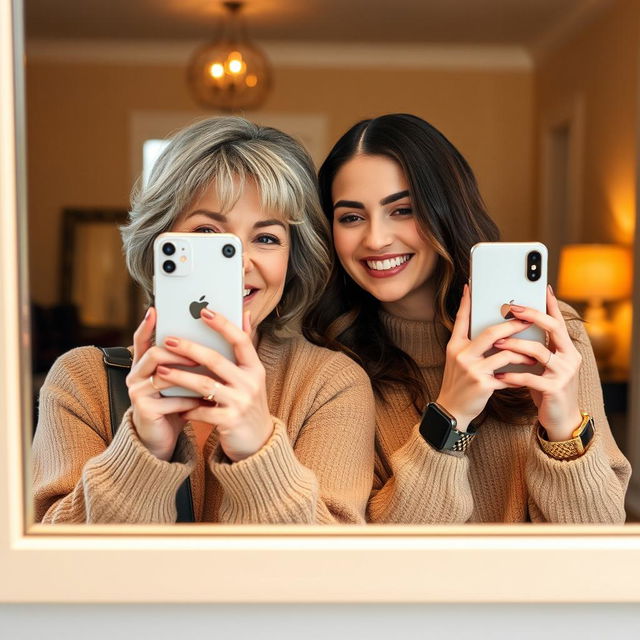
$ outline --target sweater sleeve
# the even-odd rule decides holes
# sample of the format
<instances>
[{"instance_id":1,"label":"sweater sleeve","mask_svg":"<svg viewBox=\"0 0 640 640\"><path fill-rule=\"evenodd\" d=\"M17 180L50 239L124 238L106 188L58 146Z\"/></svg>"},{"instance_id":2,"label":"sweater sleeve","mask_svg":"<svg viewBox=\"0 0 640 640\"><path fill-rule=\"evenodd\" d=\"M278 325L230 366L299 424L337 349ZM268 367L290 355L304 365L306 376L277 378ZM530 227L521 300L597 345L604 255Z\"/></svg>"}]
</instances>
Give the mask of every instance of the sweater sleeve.
<instances>
[{"instance_id":1,"label":"sweater sleeve","mask_svg":"<svg viewBox=\"0 0 640 640\"><path fill-rule=\"evenodd\" d=\"M568 329L575 346L583 358L579 375L579 406L593 417L596 431L593 441L585 453L577 459L561 461L548 456L541 448L533 432L526 467L526 481L529 493L529 511L532 522L574 523L623 523L625 519L624 501L631 470L628 462L618 448L613 438L604 410L602 390L595 359L589 339L582 322L577 318L567 320ZM572 316L578 316L568 305L562 304L561 309Z\"/></svg>"},{"instance_id":2,"label":"sweater sleeve","mask_svg":"<svg viewBox=\"0 0 640 640\"><path fill-rule=\"evenodd\" d=\"M211 470L224 488L219 521L229 523L313 524L364 523L366 503L370 492L373 472L374 406L369 379L361 368L341 354L334 354L322 371L313 372L317 382L305 397L297 397L295 402L302 406L307 400L310 407L301 427L293 441L284 422L274 417L274 431L270 439L257 453L239 462L229 463L218 445L210 461Z\"/></svg>"},{"instance_id":3,"label":"sweater sleeve","mask_svg":"<svg viewBox=\"0 0 640 640\"><path fill-rule=\"evenodd\" d=\"M412 430L409 440L384 461L379 450L376 459L376 471L373 490L368 507L368 520L373 523L436 524L463 523L470 519L473 508L473 500L468 476L469 461L466 455L437 452L419 434L419 423Z\"/></svg>"},{"instance_id":4,"label":"sweater sleeve","mask_svg":"<svg viewBox=\"0 0 640 640\"><path fill-rule=\"evenodd\" d=\"M69 352L58 359L49 373L40 394L39 420L32 449L35 511L36 520L46 523L167 523L176 521L175 498L178 488L191 471L195 463L195 445L182 433L178 441L174 462L165 462L152 455L139 439L131 419L131 408L126 412L115 437L111 442L106 374L99 349L84 347Z\"/></svg>"}]
</instances>

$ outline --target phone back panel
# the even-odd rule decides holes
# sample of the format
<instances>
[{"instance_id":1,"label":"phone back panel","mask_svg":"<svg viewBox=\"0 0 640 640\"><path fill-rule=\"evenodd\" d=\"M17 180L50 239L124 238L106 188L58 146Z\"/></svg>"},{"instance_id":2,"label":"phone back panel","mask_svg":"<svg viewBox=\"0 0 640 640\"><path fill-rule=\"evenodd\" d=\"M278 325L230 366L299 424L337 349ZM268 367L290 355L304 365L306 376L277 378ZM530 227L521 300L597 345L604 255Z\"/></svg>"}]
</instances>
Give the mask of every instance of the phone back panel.
<instances>
[{"instance_id":1,"label":"phone back panel","mask_svg":"<svg viewBox=\"0 0 640 640\"><path fill-rule=\"evenodd\" d=\"M200 317L200 310L205 307L220 314L242 329L243 296L242 242L233 234L164 233L157 237L154 243L154 293L157 315L156 344L162 345L166 337L173 336L190 340L213 349L235 362L232 348L222 336L208 327ZM161 392L166 396L199 396L195 392L177 387L172 387ZM167 273L162 266L168 259L176 264L175 273ZM163 254L163 247L168 241L175 246L175 253L170 255ZM236 251L232 257L225 256L222 250L225 245L232 245ZM189 370L211 375L203 367L189 368Z\"/></svg>"},{"instance_id":2,"label":"phone back panel","mask_svg":"<svg viewBox=\"0 0 640 640\"><path fill-rule=\"evenodd\" d=\"M520 243L478 243L471 249L471 307L470 338L473 339L488 327L507 321L504 316L510 303L517 304L533 308L546 314L547 264L547 248L541 243L536 242ZM527 278L527 255L534 250L541 253L540 278L534 282ZM512 336L545 343L545 332L534 325ZM541 371L541 366L510 365L498 371Z\"/></svg>"}]
</instances>

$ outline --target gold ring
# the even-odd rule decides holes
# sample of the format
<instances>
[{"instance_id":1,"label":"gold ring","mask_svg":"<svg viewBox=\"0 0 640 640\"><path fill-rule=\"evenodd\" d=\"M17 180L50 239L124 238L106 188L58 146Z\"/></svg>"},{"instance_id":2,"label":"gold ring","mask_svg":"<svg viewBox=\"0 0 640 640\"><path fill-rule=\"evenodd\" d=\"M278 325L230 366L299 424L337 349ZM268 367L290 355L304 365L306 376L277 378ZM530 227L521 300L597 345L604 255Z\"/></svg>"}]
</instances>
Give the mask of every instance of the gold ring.
<instances>
[{"instance_id":1,"label":"gold ring","mask_svg":"<svg viewBox=\"0 0 640 640\"><path fill-rule=\"evenodd\" d=\"M154 377L152 374L149 378L151 385L156 391L160 391L160 388L155 385L154 381Z\"/></svg>"},{"instance_id":2,"label":"gold ring","mask_svg":"<svg viewBox=\"0 0 640 640\"><path fill-rule=\"evenodd\" d=\"M206 396L203 396L203 399L209 402L213 402L215 397L216 392L219 386L219 383L214 381L214 386L213 391Z\"/></svg>"},{"instance_id":3,"label":"gold ring","mask_svg":"<svg viewBox=\"0 0 640 640\"><path fill-rule=\"evenodd\" d=\"M554 352L550 352L548 359L544 365L546 369L547 365L548 366L551 359L554 354Z\"/></svg>"}]
</instances>

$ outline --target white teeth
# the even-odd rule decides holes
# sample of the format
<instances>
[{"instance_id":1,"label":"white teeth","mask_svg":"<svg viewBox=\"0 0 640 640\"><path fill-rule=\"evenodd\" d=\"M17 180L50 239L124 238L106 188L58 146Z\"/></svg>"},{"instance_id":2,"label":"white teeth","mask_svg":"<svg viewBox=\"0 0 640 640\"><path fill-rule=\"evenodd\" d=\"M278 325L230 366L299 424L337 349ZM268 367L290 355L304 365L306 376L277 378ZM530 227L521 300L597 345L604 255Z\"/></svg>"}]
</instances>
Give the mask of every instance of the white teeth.
<instances>
[{"instance_id":1,"label":"white teeth","mask_svg":"<svg viewBox=\"0 0 640 640\"><path fill-rule=\"evenodd\" d=\"M380 271L387 270L394 268L408 261L412 256L407 254L406 255L380 261L366 261L367 266L371 269Z\"/></svg>"},{"instance_id":2,"label":"white teeth","mask_svg":"<svg viewBox=\"0 0 640 640\"><path fill-rule=\"evenodd\" d=\"M243 292L243 297L247 297L252 291L252 289L244 289Z\"/></svg>"}]
</instances>

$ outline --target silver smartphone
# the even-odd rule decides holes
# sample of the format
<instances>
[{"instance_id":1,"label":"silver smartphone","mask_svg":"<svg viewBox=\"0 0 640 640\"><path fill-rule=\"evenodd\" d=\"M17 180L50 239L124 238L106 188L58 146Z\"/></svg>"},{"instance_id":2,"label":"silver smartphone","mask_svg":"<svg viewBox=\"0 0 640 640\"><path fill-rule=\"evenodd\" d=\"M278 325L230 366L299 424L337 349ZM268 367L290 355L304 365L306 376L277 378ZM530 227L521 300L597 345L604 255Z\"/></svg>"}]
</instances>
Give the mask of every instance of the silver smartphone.
<instances>
[{"instance_id":1,"label":"silver smartphone","mask_svg":"<svg viewBox=\"0 0 640 640\"><path fill-rule=\"evenodd\" d=\"M243 271L242 244L237 236L229 234L164 233L157 237L154 243L154 295L157 314L156 335L156 344L162 345L166 337L172 336L193 341L215 350L234 362L233 348L222 336L207 326L200 316L201 310L206 307L222 315L242 329L243 295ZM199 397L196 392L179 387L171 387L160 392L166 396ZM203 366L188 369L199 373L210 374Z\"/></svg>"},{"instance_id":2,"label":"silver smartphone","mask_svg":"<svg viewBox=\"0 0 640 640\"><path fill-rule=\"evenodd\" d=\"M544 244L537 242L515 243L498 242L494 243L477 243L471 250L471 275L470 279L471 303L470 338L473 339L491 325L495 325L510 319L509 304L516 304L533 308L546 314L547 268L547 249ZM546 336L544 330L533 325L512 337L536 341L545 344ZM498 372L529 372L540 373L543 369L542 365L518 365L502 367ZM497 349L492 349L488 354L495 353Z\"/></svg>"}]
</instances>

